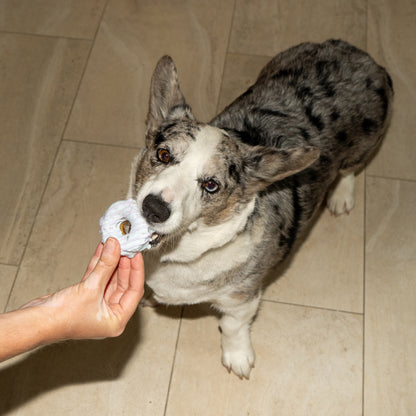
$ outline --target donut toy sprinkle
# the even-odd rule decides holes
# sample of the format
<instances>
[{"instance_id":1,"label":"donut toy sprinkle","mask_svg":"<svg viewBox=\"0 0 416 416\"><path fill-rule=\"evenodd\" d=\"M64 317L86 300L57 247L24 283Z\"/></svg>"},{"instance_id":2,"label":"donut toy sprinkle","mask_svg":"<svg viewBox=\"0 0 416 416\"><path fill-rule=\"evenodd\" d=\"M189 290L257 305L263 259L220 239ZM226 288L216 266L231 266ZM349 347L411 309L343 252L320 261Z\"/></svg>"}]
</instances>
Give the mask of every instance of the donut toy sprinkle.
<instances>
[{"instance_id":1,"label":"donut toy sprinkle","mask_svg":"<svg viewBox=\"0 0 416 416\"><path fill-rule=\"evenodd\" d=\"M150 248L151 244L153 231L148 225L145 220L141 215L136 202L132 199L117 201L110 206L99 221L102 237L103 244L109 237L114 237L119 241L121 249L121 255L131 258L139 252Z\"/></svg>"}]
</instances>

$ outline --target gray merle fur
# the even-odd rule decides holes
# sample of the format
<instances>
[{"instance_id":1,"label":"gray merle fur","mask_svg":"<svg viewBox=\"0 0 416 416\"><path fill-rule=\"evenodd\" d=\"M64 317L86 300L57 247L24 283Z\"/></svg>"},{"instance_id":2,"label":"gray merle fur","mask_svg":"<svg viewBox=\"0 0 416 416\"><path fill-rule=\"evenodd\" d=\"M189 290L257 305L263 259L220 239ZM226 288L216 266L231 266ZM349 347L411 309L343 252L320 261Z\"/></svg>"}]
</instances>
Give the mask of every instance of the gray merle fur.
<instances>
[{"instance_id":1,"label":"gray merle fur","mask_svg":"<svg viewBox=\"0 0 416 416\"><path fill-rule=\"evenodd\" d=\"M321 44L305 43L278 54L261 72L256 83L212 120L211 124L225 130L232 136L246 144L268 146L288 149L303 146L313 146L320 150L320 158L307 169L270 186L258 196L256 215L261 216L268 222L266 238L268 242L267 254L274 263L286 257L298 237L323 200L327 190L340 172L357 172L366 164L377 149L386 130L393 92L391 79L384 68L376 64L368 54L343 41L330 40ZM275 212L272 217L266 213Z\"/></svg>"}]
</instances>

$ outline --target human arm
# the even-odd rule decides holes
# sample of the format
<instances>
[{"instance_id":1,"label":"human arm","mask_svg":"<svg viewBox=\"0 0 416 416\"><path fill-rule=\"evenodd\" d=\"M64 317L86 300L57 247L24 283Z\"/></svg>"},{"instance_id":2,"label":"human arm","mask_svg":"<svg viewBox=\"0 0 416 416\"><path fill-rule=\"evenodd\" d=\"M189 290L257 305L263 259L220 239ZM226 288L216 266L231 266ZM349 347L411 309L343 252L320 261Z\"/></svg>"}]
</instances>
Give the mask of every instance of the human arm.
<instances>
[{"instance_id":1,"label":"human arm","mask_svg":"<svg viewBox=\"0 0 416 416\"><path fill-rule=\"evenodd\" d=\"M119 336L123 331L128 321L136 309L144 290L144 268L142 256L139 254L132 258L120 257L120 247L117 240L110 238L104 245L100 243L81 282L58 292L34 300L14 311L0 315L0 361L41 345L69 339L100 338Z\"/></svg>"}]
</instances>

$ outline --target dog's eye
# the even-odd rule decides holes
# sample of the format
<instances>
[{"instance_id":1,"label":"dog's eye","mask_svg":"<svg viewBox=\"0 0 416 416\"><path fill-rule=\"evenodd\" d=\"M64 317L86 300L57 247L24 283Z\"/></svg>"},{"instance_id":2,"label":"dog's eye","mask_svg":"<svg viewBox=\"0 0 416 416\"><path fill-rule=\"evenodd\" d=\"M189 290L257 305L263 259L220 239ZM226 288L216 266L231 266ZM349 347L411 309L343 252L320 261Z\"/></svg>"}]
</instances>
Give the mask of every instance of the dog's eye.
<instances>
[{"instance_id":1,"label":"dog's eye","mask_svg":"<svg viewBox=\"0 0 416 416\"><path fill-rule=\"evenodd\" d=\"M215 181L211 179L206 181L205 181L203 185L205 190L210 193L214 193L218 191L219 189L219 184Z\"/></svg>"},{"instance_id":2,"label":"dog's eye","mask_svg":"<svg viewBox=\"0 0 416 416\"><path fill-rule=\"evenodd\" d=\"M168 150L164 149L160 148L162 149L157 149L157 157L159 161L165 164L169 163L171 159L171 156Z\"/></svg>"}]
</instances>

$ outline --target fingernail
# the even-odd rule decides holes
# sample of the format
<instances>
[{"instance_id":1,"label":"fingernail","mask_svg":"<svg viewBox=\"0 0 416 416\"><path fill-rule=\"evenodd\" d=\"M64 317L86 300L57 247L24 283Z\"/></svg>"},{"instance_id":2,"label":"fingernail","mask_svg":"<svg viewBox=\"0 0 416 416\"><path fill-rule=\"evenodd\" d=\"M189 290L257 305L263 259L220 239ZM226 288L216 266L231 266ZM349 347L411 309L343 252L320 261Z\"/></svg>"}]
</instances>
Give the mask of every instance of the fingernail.
<instances>
[{"instance_id":1,"label":"fingernail","mask_svg":"<svg viewBox=\"0 0 416 416\"><path fill-rule=\"evenodd\" d=\"M113 252L116 244L116 240L115 239L110 237L110 238L107 239L104 246L104 250L106 253L110 253Z\"/></svg>"}]
</instances>

